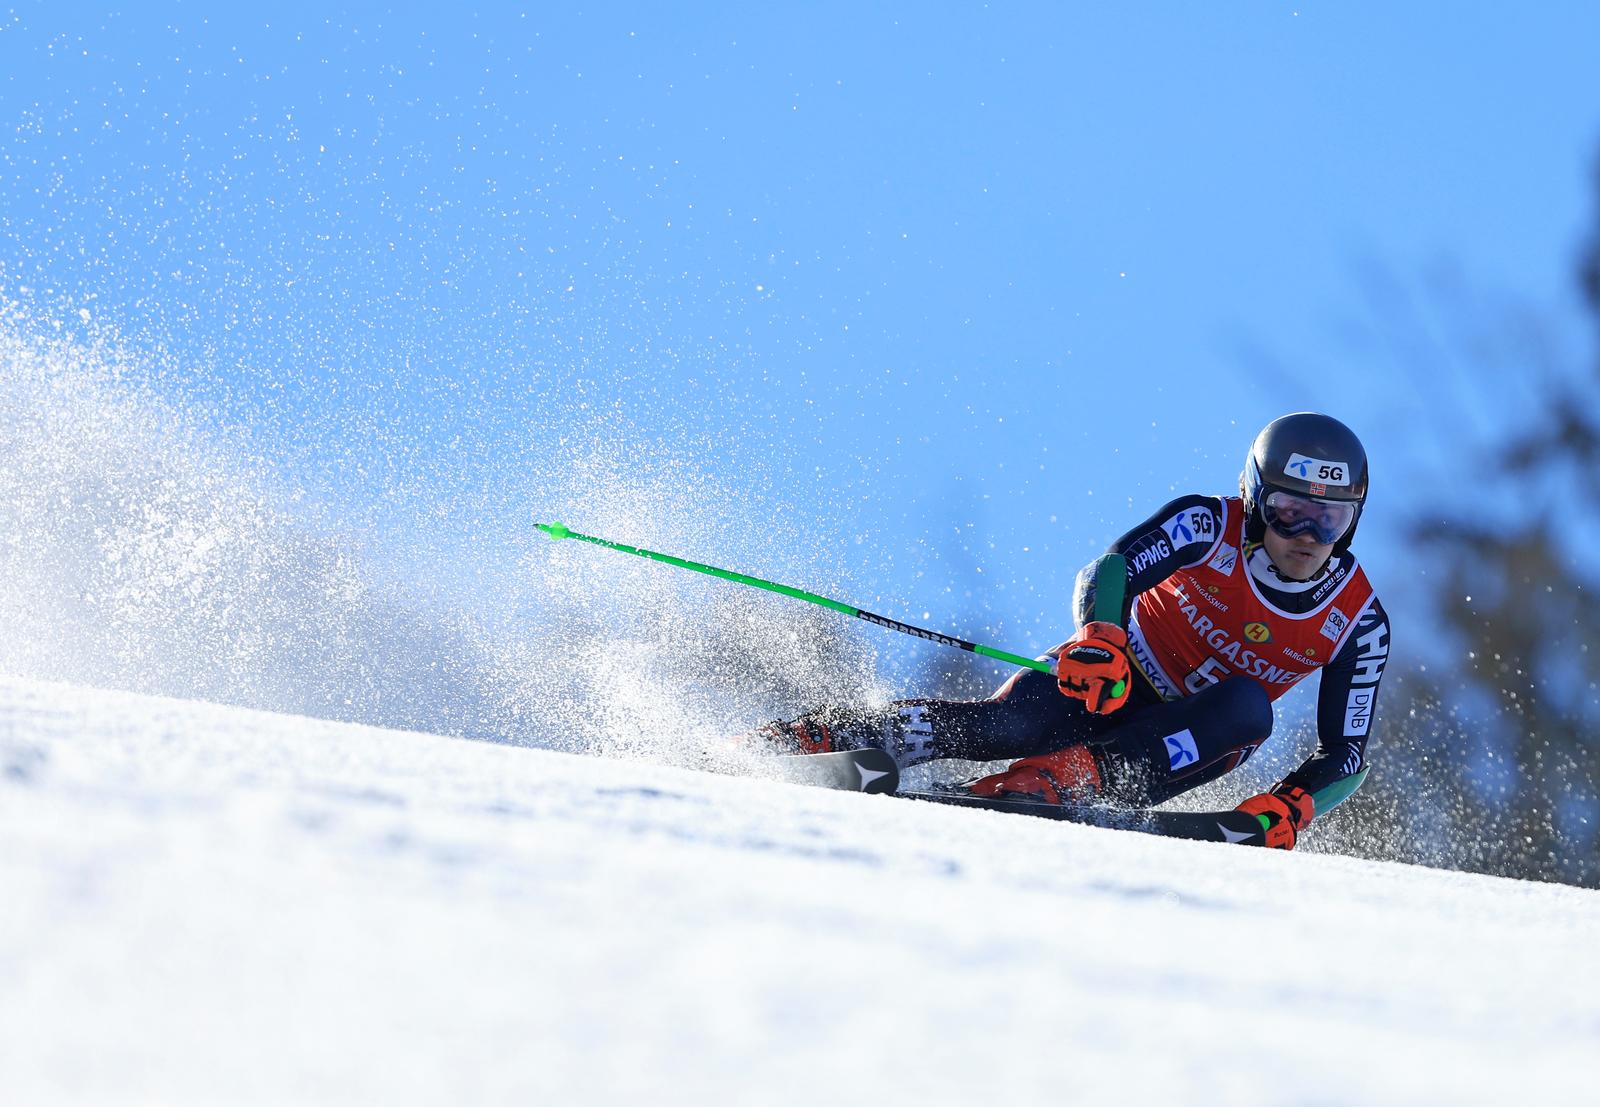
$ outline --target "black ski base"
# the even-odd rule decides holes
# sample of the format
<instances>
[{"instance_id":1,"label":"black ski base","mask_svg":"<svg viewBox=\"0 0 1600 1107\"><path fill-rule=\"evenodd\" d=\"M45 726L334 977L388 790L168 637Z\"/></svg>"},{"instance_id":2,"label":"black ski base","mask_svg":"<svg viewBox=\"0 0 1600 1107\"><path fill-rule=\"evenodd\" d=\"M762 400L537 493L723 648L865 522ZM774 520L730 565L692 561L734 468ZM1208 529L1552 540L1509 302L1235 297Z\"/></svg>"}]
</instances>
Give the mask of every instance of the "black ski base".
<instances>
[{"instance_id":1,"label":"black ski base","mask_svg":"<svg viewBox=\"0 0 1600 1107\"><path fill-rule=\"evenodd\" d=\"M957 786L933 791L898 791L899 774L896 762L890 753L877 749L810 754L780 755L772 759L775 777L786 782L824 788L879 794L894 794L906 799L1065 821L1104 828L1124 830L1190 840L1263 846L1266 835L1255 815L1236 811L1208 812L1176 812L1096 806L1059 805L1023 797L995 798L976 796Z\"/></svg>"},{"instance_id":2,"label":"black ski base","mask_svg":"<svg viewBox=\"0 0 1600 1107\"><path fill-rule=\"evenodd\" d=\"M1237 811L1211 812L1175 812L1090 806L1059 805L1025 798L992 798L976 796L958 789L920 792L898 792L901 798L1065 821L1111 829L1127 830L1182 839L1256 845L1264 845L1264 831L1255 815Z\"/></svg>"},{"instance_id":3,"label":"black ski base","mask_svg":"<svg viewBox=\"0 0 1600 1107\"><path fill-rule=\"evenodd\" d=\"M811 754L780 755L772 759L776 777L786 782L833 789L879 794L894 793L899 781L898 766L892 755L879 749Z\"/></svg>"}]
</instances>

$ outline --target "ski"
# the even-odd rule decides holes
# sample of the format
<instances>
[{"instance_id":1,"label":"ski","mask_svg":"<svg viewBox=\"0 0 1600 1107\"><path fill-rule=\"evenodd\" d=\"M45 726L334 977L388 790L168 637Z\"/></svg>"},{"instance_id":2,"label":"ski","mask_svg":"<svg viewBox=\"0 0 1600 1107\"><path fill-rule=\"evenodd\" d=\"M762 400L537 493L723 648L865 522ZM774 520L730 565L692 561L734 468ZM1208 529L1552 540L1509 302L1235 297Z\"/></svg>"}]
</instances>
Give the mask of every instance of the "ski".
<instances>
[{"instance_id":1,"label":"ski","mask_svg":"<svg viewBox=\"0 0 1600 1107\"><path fill-rule=\"evenodd\" d=\"M870 748L861 750L775 756L768 762L774 766L773 777L786 782L833 789L871 793L893 793L898 785L898 767L892 755L880 749Z\"/></svg>"},{"instance_id":2,"label":"ski","mask_svg":"<svg viewBox=\"0 0 1600 1107\"><path fill-rule=\"evenodd\" d=\"M1073 822L1080 824L1190 840L1255 845L1264 843L1264 831L1256 816L1239 811L1185 812L1053 804L1025 798L990 798L973 795L956 787L932 791L898 791L899 772L893 755L877 748L859 750L774 756L763 763L772 767L771 777L788 783L873 794L892 794L905 799Z\"/></svg>"},{"instance_id":3,"label":"ski","mask_svg":"<svg viewBox=\"0 0 1600 1107\"><path fill-rule=\"evenodd\" d=\"M1023 798L992 798L976 796L958 789L918 792L898 792L901 798L1067 821L1104 828L1126 830L1182 839L1256 845L1264 844L1264 830L1256 816L1240 811L1206 812L1179 812L1054 804Z\"/></svg>"}]
</instances>

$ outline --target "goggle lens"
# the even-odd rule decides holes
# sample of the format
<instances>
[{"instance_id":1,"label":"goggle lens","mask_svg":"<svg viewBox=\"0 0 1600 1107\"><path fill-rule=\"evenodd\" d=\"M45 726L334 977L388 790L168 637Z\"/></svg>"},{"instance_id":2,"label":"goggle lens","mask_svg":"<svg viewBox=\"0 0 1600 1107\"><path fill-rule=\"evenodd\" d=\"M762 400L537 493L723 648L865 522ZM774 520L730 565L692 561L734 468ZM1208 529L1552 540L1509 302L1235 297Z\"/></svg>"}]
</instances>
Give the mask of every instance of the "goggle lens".
<instances>
[{"instance_id":1,"label":"goggle lens","mask_svg":"<svg viewBox=\"0 0 1600 1107\"><path fill-rule=\"evenodd\" d=\"M1333 544L1348 532L1356 517L1356 505L1352 502L1315 500L1283 491L1272 491L1262 503L1262 516L1267 525L1283 538L1294 538L1306 533L1312 533L1319 544Z\"/></svg>"}]
</instances>

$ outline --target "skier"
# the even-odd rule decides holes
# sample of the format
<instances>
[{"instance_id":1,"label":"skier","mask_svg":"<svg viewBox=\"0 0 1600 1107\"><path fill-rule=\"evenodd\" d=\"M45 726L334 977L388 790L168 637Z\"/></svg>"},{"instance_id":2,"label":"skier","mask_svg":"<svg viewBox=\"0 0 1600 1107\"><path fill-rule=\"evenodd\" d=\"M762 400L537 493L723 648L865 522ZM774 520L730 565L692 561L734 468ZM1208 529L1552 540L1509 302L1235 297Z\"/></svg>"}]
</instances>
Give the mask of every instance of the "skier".
<instances>
[{"instance_id":1,"label":"skier","mask_svg":"<svg viewBox=\"0 0 1600 1107\"><path fill-rule=\"evenodd\" d=\"M967 785L980 797L1025 797L1052 803L1106 802L1133 807L1154 806L1243 765L1272 732L1273 701L1313 672L1319 672L1318 751L1268 792L1248 798L1236 809L1265 817L1265 845L1291 850L1305 826L1353 793L1364 779L1376 698L1389 648L1389 620L1350 547L1366 499L1368 478L1365 450L1349 428L1327 415L1298 412L1273 421L1256 436L1240 477L1240 497L1183 496L1166 504L1078 574L1075 591L1076 635L1046 654L1056 674L1020 669L989 698L978 701L904 700L879 713L827 708L757 732L764 741L791 753L883 747L904 768L935 759L1016 760L1008 768Z\"/></svg>"}]
</instances>

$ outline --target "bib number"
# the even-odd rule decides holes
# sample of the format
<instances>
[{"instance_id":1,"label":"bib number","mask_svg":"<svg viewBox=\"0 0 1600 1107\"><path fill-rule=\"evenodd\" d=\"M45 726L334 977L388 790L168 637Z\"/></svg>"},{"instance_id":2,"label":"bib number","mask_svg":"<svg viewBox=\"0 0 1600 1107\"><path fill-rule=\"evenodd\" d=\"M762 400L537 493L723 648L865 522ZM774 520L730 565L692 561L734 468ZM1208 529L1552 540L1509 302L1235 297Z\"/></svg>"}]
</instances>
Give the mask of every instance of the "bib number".
<instances>
[{"instance_id":1,"label":"bib number","mask_svg":"<svg viewBox=\"0 0 1600 1107\"><path fill-rule=\"evenodd\" d=\"M1185 689L1191 694L1197 693L1207 687L1218 683L1229 674L1227 666L1220 659L1212 657L1188 674L1183 681Z\"/></svg>"}]
</instances>

